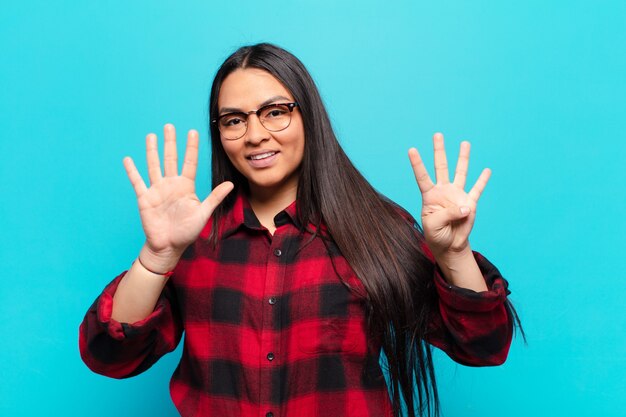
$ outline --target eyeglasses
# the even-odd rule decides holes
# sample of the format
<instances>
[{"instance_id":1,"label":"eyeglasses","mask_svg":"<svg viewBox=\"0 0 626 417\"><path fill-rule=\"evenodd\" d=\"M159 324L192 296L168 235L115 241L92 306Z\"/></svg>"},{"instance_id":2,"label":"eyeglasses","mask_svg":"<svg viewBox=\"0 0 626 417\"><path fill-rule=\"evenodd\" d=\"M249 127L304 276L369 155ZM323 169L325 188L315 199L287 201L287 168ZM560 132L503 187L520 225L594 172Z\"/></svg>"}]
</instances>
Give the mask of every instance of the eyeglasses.
<instances>
[{"instance_id":1,"label":"eyeglasses","mask_svg":"<svg viewBox=\"0 0 626 417\"><path fill-rule=\"evenodd\" d=\"M298 104L294 102L292 103L277 103L264 106L255 111L245 112L234 112L221 115L216 119L210 121L217 125L222 137L227 140L237 140L244 136L247 132L249 115L256 114L263 127L269 131L274 132L280 131L285 129L290 125L291 119L291 114Z\"/></svg>"}]
</instances>

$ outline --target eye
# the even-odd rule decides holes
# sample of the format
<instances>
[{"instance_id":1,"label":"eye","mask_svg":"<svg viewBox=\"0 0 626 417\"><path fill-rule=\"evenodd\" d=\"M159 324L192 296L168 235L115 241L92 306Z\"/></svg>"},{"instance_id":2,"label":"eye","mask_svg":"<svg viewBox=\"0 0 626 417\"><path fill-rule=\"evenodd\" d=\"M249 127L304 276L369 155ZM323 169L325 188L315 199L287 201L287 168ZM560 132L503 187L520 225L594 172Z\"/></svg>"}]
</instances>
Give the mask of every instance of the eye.
<instances>
[{"instance_id":1,"label":"eye","mask_svg":"<svg viewBox=\"0 0 626 417\"><path fill-rule=\"evenodd\" d=\"M288 111L287 106L281 105L271 105L265 108L264 108L262 112L262 116L265 118L275 118L280 117L284 115L289 112Z\"/></svg>"},{"instance_id":2,"label":"eye","mask_svg":"<svg viewBox=\"0 0 626 417\"><path fill-rule=\"evenodd\" d=\"M229 127L237 126L245 122L245 118L240 114L229 114L225 115L220 118L220 122L222 126Z\"/></svg>"}]
</instances>

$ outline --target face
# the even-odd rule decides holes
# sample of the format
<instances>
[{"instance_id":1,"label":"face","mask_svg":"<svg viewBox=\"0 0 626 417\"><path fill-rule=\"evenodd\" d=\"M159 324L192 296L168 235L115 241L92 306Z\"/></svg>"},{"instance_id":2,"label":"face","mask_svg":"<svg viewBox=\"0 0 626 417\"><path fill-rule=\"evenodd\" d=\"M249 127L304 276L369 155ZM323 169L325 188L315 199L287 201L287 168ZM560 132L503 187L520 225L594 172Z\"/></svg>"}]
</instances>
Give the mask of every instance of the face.
<instances>
[{"instance_id":1,"label":"face","mask_svg":"<svg viewBox=\"0 0 626 417\"><path fill-rule=\"evenodd\" d=\"M237 170L248 179L251 193L277 193L292 192L295 199L299 172L299 168L303 158L305 137L302 117L297 106L291 113L291 121L288 127L278 132L266 130L255 113L248 115L247 130L244 136L235 140L226 140L222 135L221 142L228 157ZM260 69L248 68L236 70L227 76L223 81L218 98L218 109L219 115L236 111L249 112L271 103L289 103L295 101L292 95L274 76Z\"/></svg>"}]
</instances>

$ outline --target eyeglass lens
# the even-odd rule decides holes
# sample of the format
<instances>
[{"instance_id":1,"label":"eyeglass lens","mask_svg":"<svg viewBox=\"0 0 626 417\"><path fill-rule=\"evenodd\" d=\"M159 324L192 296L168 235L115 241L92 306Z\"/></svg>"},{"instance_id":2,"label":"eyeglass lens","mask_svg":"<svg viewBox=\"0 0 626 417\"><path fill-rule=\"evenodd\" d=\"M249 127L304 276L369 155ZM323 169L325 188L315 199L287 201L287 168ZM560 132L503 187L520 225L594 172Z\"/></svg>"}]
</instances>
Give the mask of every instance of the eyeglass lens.
<instances>
[{"instance_id":1,"label":"eyeglass lens","mask_svg":"<svg viewBox=\"0 0 626 417\"><path fill-rule=\"evenodd\" d=\"M265 106L258 110L259 119L264 128L270 131L279 131L288 127L291 120L291 113L288 105L284 104L273 104ZM247 130L247 125L249 114L243 113L230 113L219 118L219 128L222 135L225 139L238 139L244 136Z\"/></svg>"}]
</instances>

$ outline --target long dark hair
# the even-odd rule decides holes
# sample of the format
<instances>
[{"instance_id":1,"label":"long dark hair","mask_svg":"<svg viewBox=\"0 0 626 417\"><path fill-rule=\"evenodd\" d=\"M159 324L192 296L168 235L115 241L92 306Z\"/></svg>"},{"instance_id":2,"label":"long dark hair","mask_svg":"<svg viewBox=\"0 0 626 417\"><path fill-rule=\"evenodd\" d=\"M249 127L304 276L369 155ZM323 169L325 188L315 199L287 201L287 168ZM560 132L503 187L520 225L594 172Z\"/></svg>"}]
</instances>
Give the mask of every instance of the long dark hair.
<instances>
[{"instance_id":1,"label":"long dark hair","mask_svg":"<svg viewBox=\"0 0 626 417\"><path fill-rule=\"evenodd\" d=\"M402 396L410 417L415 417L415 405L419 415L439 415L439 404L430 345L425 342L430 315L437 307L437 298L433 281L434 265L425 254L422 230L405 211L375 190L353 165L338 143L316 85L302 63L292 54L271 44L263 43L240 48L227 59L218 70L212 86L209 107L210 119L215 119L218 113L217 102L222 83L229 74L240 68L255 68L265 70L281 82L293 96L302 115L305 135L305 149L300 169L297 193L298 219L303 228L312 223L316 231L320 231L320 224L325 224L332 240L358 276L366 291L367 326L371 337L379 340L385 354L390 382L388 388L392 398L395 416L401 416ZM212 143L212 187L226 181L232 181L236 187L246 187L248 181L231 163L222 146L217 125L210 123ZM219 220L231 209L237 193L235 189L215 211L212 218L213 224L210 238L216 245ZM417 392L417 405L413 394Z\"/></svg>"}]
</instances>

